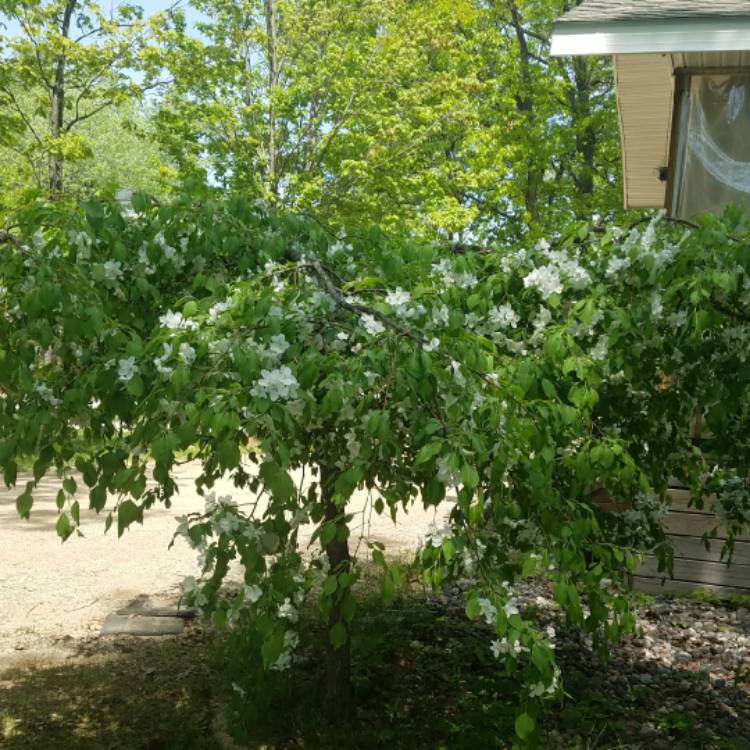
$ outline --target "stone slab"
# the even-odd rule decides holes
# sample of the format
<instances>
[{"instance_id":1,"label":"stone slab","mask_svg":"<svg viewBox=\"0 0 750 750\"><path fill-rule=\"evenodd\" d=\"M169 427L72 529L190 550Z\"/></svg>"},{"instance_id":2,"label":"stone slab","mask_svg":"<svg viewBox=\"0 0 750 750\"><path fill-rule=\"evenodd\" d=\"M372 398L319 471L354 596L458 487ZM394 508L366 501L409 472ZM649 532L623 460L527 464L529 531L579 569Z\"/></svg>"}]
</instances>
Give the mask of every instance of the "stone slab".
<instances>
[{"instance_id":1,"label":"stone slab","mask_svg":"<svg viewBox=\"0 0 750 750\"><path fill-rule=\"evenodd\" d=\"M192 609L179 609L172 607L132 608L134 607L127 607L116 611L115 614L121 616L156 617L166 617L186 619L193 619L196 615L196 611Z\"/></svg>"},{"instance_id":2,"label":"stone slab","mask_svg":"<svg viewBox=\"0 0 750 750\"><path fill-rule=\"evenodd\" d=\"M127 635L150 636L177 635L182 633L184 628L184 620L177 617L153 617L137 615L123 615L114 613L107 616L102 626L100 635Z\"/></svg>"}]
</instances>

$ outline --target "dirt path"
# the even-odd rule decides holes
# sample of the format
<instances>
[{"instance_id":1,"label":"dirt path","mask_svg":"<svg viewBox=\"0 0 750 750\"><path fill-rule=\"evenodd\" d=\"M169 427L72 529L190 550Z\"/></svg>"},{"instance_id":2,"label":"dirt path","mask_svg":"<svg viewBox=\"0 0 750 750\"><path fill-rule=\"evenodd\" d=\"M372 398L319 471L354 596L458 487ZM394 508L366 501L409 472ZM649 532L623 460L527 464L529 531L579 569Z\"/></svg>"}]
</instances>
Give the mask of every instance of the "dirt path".
<instances>
[{"instance_id":1,"label":"dirt path","mask_svg":"<svg viewBox=\"0 0 750 750\"><path fill-rule=\"evenodd\" d=\"M154 604L177 602L180 581L187 575L197 575L196 555L181 538L168 550L176 526L175 517L193 511L203 511L203 500L195 493L194 482L199 467L192 464L180 467L178 474L180 493L169 510L161 506L148 511L143 525L133 524L119 541L114 528L104 535L104 514L98 515L92 511L81 511L81 527L85 538L72 537L63 545L55 533L57 514L55 496L59 485L53 480L45 480L36 494L30 521L18 518L15 506L18 489L0 492L0 668L29 661L54 660L67 653L80 639L95 636L107 614L147 595ZM373 514L368 537L385 543L391 555L414 551L435 520L440 526L446 509L424 511L419 505L397 526L387 517ZM216 488L219 494L232 494L238 500L237 489L227 484ZM353 499L352 510L361 510L367 497L360 495ZM18 487L22 487L27 478L19 476ZM82 497L81 507L89 503Z\"/></svg>"}]
</instances>

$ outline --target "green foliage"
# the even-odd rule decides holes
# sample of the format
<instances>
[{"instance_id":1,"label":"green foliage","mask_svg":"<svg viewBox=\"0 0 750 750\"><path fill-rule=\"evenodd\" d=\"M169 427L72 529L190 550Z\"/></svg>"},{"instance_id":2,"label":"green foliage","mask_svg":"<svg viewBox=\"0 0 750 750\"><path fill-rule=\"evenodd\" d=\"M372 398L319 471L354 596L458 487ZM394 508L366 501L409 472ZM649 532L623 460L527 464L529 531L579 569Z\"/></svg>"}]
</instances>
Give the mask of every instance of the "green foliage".
<instances>
[{"instance_id":1,"label":"green foliage","mask_svg":"<svg viewBox=\"0 0 750 750\"><path fill-rule=\"evenodd\" d=\"M512 586L526 577L547 577L569 624L589 633L598 652L634 628L624 578L638 548L656 551L665 567L671 562L659 499L672 475L686 480L697 503L716 492L715 508L731 537L746 529L748 514L750 367L747 362L750 254L734 223L709 216L689 232L657 218L630 231L593 232L579 224L531 248L505 244L456 255L434 244L369 232L362 240L332 237L315 221L276 213L236 195L216 200L196 189L165 205L137 194L128 208L113 200L91 200L78 209L38 202L17 213L18 232L7 239L0 260L0 361L0 459L7 484L15 484L18 464L32 456L34 478L18 496L19 513L29 516L37 483L52 471L61 483L59 534L65 538L78 528L73 470L89 488L91 508L106 510L120 533L177 490L172 476L179 455L191 450L202 466L196 485L206 498L205 512L181 519L179 531L201 554L201 578L185 581L188 595L217 625L249 631L265 669L284 671L294 658L300 604L315 591L330 628L326 639L337 649L346 646L357 608L350 592L359 568L344 557L352 519L348 507L356 490L378 490L372 509L395 517L414 502L436 505L449 491L457 496L449 527L432 535L419 558L425 582L434 586L468 573L477 580L465 610L495 634L486 647L520 686L516 731L521 739L531 737L538 708L561 693L551 636L516 606ZM372 559L383 568L383 600L393 601L404 574L374 545ZM704 453L694 449L690 423L697 407L706 409L713 434ZM591 496L600 487L630 509L621 515L600 511ZM297 542L299 526L313 522L318 549L303 558ZM250 505L209 491L221 477L230 477ZM230 593L221 586L231 564L244 571L244 588Z\"/></svg>"},{"instance_id":2,"label":"green foliage","mask_svg":"<svg viewBox=\"0 0 750 750\"><path fill-rule=\"evenodd\" d=\"M172 81L156 119L161 141L183 176L209 176L225 189L233 189L318 216L334 226L363 231L373 223L388 229L457 240L503 236L557 226L572 216L610 215L619 210L619 142L610 63L589 59L563 62L549 59L549 38L553 21L568 7L558 0L522 0L501 4L476 1L336 0L196 0L195 5L205 16L198 39L178 16L172 26L160 28L153 65L166 68Z\"/></svg>"},{"instance_id":3,"label":"green foliage","mask_svg":"<svg viewBox=\"0 0 750 750\"><path fill-rule=\"evenodd\" d=\"M0 29L9 24L14 34L0 37L0 151L5 167L0 184L3 194L0 211L24 203L26 191L35 190L59 198L66 193L75 196L108 186L150 190L159 186L158 149L143 135L144 119L133 103L141 101L144 93L160 84L141 63L148 55L148 25L139 6L121 2L108 11L88 0L27 0L0 4ZM74 165L68 176L66 165Z\"/></svg>"}]
</instances>

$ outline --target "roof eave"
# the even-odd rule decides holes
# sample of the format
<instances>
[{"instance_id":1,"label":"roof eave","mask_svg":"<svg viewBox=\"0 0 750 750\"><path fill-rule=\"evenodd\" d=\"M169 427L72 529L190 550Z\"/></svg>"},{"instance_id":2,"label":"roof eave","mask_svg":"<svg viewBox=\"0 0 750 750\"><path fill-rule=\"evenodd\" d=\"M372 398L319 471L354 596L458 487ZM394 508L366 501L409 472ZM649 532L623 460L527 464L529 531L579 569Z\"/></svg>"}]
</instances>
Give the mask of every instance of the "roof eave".
<instances>
[{"instance_id":1,"label":"roof eave","mask_svg":"<svg viewBox=\"0 0 750 750\"><path fill-rule=\"evenodd\" d=\"M750 16L732 16L728 17L677 19L653 19L645 21L579 22L557 22L554 27L551 45L551 56L569 56L684 52L743 51L750 50Z\"/></svg>"}]
</instances>

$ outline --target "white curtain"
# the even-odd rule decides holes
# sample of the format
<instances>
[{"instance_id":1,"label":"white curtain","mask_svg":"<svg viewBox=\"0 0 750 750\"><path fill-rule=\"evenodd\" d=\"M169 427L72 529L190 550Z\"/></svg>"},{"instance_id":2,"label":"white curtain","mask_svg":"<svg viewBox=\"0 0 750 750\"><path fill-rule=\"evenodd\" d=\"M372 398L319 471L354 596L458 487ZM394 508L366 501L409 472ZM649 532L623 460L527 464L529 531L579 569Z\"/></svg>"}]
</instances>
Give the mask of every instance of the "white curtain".
<instances>
[{"instance_id":1,"label":"white curtain","mask_svg":"<svg viewBox=\"0 0 750 750\"><path fill-rule=\"evenodd\" d=\"M682 168L679 176L677 214L685 219L705 211L721 212L728 203L736 203L750 211L750 74L737 75L696 75L691 78L688 97L683 100L688 109L688 115L685 119L687 133Z\"/></svg>"}]
</instances>

